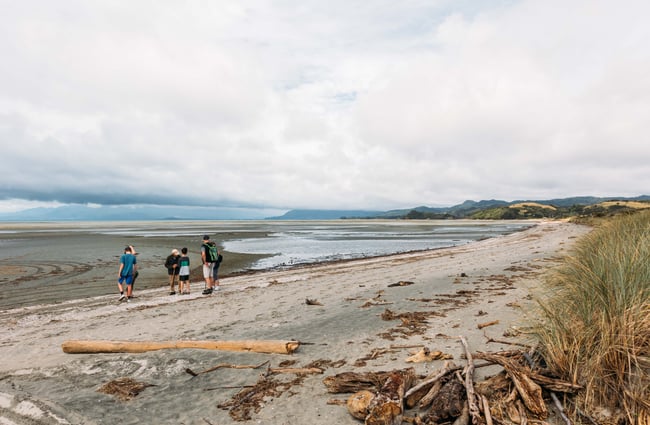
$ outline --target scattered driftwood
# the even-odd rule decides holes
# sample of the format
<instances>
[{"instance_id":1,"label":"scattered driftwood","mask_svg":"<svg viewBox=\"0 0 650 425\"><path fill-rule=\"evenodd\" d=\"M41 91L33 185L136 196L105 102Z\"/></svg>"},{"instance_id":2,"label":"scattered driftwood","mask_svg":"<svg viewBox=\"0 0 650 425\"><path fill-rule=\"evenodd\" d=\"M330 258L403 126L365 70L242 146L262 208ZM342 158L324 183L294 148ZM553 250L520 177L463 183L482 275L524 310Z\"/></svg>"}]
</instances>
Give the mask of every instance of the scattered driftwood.
<instances>
[{"instance_id":1,"label":"scattered driftwood","mask_svg":"<svg viewBox=\"0 0 650 425\"><path fill-rule=\"evenodd\" d=\"M148 387L154 385L136 381L136 380L127 377L123 377L111 381L101 386L97 391L106 394L113 395L121 401L128 401L135 397L143 390Z\"/></svg>"},{"instance_id":2,"label":"scattered driftwood","mask_svg":"<svg viewBox=\"0 0 650 425\"><path fill-rule=\"evenodd\" d=\"M463 368L446 361L444 366L422 379L419 383L403 381L393 378L396 373L403 374L405 370L360 373L346 372L323 379L330 393L354 393L346 402L350 414L368 424L398 424L402 421L419 425L429 425L437 423L453 423L457 425L515 423L519 424L542 423L548 417L548 410L542 395L543 391L576 392L579 386L543 375L544 371L526 364L526 353L520 350L503 351L496 353L471 352L464 337L460 337L467 363ZM473 369L490 365L501 365L505 370L479 383L473 383ZM418 416L406 416L405 409L419 408ZM378 398L385 388L393 388L392 395ZM376 416L372 416L373 408L382 405ZM479 359L484 362L475 365L473 359ZM401 404L395 396L402 393ZM368 418L378 418L372 423Z\"/></svg>"},{"instance_id":3,"label":"scattered driftwood","mask_svg":"<svg viewBox=\"0 0 650 425\"><path fill-rule=\"evenodd\" d=\"M113 353L140 353L165 349L178 349L189 348L215 350L252 352L274 354L291 354L300 347L300 342L294 341L254 340L232 341L164 341L160 342L152 341L122 341L72 340L63 342L62 348L65 353L78 354Z\"/></svg>"},{"instance_id":4,"label":"scattered driftwood","mask_svg":"<svg viewBox=\"0 0 650 425\"><path fill-rule=\"evenodd\" d=\"M306 305L309 305L322 306L323 304L319 302L319 301L315 299L311 299L307 298L305 302L306 302Z\"/></svg>"},{"instance_id":5,"label":"scattered driftwood","mask_svg":"<svg viewBox=\"0 0 650 425\"><path fill-rule=\"evenodd\" d=\"M415 283L411 281L398 281L400 282L393 283L388 285L388 287L397 287L413 285Z\"/></svg>"}]
</instances>

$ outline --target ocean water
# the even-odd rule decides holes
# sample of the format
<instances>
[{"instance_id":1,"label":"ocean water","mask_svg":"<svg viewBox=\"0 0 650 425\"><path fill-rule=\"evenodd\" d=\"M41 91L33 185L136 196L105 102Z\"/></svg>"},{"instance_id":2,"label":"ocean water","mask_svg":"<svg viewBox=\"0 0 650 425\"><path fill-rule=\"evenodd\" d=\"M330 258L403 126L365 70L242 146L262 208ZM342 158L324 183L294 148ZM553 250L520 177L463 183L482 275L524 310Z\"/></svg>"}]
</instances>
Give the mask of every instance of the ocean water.
<instances>
[{"instance_id":1,"label":"ocean water","mask_svg":"<svg viewBox=\"0 0 650 425\"><path fill-rule=\"evenodd\" d=\"M267 233L262 237L249 237L222 241L223 247L226 251L268 255L251 265L250 269L264 269L290 266L300 264L375 256L455 246L478 240L507 234L530 227L531 222L435 221L417 222L409 221L341 221L323 222L272 222L259 224Z\"/></svg>"},{"instance_id":2,"label":"ocean water","mask_svg":"<svg viewBox=\"0 0 650 425\"><path fill-rule=\"evenodd\" d=\"M478 240L507 234L525 229L535 224L529 221L495 221L451 220L444 221L360 220L333 220L329 221L183 221L0 223L0 308L5 308L55 302L116 292L116 275L120 257L126 245L134 245L139 254L138 263L140 274L136 287L142 289L166 287L168 283L164 260L173 248L188 247L192 266L200 269L200 246L203 234L208 234L221 247L225 258L220 270L222 276L245 271L291 267L302 264L368 257L462 245ZM195 283L200 286L202 282L198 276Z\"/></svg>"}]
</instances>

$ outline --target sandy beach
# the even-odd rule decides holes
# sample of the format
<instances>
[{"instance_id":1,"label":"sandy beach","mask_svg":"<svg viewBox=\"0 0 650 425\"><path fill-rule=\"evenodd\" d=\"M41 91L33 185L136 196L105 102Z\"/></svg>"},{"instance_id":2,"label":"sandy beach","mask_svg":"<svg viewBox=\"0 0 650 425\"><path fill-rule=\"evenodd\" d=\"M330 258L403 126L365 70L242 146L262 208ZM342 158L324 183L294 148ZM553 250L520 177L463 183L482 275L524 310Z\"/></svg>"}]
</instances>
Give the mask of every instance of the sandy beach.
<instances>
[{"instance_id":1,"label":"sandy beach","mask_svg":"<svg viewBox=\"0 0 650 425\"><path fill-rule=\"evenodd\" d=\"M341 372L384 371L412 366L422 376L440 367L443 361L408 363L404 360L421 346L448 354L459 364L463 363L458 335L467 338L471 351L496 351L513 346L487 341L491 338L525 343L525 331L534 302L534 293L542 287L542 276L589 228L564 222L543 222L528 230L452 248L241 275L223 278L220 291L205 297L196 289L191 296L169 296L165 287L141 290L131 303L118 303L114 294L67 301L53 305L26 307L1 311L0 424L237 424L236 417L249 417L241 423L276 424L361 424L334 400L345 400L349 394L329 394L322 379ZM302 344L292 355L189 349L169 349L142 353L86 354L65 354L60 345L67 340L171 341L176 340L296 340ZM258 406L231 401L241 391L257 383L267 367L276 368L283 366L299 367L318 366L324 373L307 375L279 374L270 376L276 384ZM102 385L124 376L149 385L128 402L98 391ZM198 372L220 365L263 365L257 369L223 367L197 376L188 375L187 369ZM415 313L422 320L403 327L399 314ZM479 369L477 379L499 370L495 367ZM480 330L477 325L499 321Z\"/></svg>"}]
</instances>

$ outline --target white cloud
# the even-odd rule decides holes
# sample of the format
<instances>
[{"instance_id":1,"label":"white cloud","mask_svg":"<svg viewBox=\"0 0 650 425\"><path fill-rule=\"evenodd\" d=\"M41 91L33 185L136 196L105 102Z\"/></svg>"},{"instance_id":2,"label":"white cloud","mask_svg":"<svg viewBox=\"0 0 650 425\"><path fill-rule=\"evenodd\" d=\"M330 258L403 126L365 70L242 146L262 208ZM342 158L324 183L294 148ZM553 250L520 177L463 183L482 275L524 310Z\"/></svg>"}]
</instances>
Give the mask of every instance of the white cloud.
<instances>
[{"instance_id":1,"label":"white cloud","mask_svg":"<svg viewBox=\"0 0 650 425\"><path fill-rule=\"evenodd\" d=\"M5 150L0 160L6 175L0 186L0 197L62 202L257 205L286 208L387 208L456 203L468 199L547 198L580 195L639 195L650 189L650 148L645 139L650 130L646 114L650 104L650 31L644 21L650 7L641 1L513 2L450 2L446 1L372 2L158 2L153 9L147 2L30 1L6 3L0 21L0 53L6 66L0 69L0 136Z\"/></svg>"}]
</instances>

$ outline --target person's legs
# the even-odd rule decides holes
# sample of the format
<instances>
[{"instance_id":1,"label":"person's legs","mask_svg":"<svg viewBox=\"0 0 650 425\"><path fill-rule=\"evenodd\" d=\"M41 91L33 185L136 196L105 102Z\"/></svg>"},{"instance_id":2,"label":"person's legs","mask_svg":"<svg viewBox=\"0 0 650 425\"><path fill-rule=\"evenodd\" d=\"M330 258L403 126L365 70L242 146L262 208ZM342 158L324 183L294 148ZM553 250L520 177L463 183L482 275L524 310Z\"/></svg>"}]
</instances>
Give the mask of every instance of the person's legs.
<instances>
[{"instance_id":1,"label":"person's legs","mask_svg":"<svg viewBox=\"0 0 650 425\"><path fill-rule=\"evenodd\" d=\"M132 297L132 293L133 287L132 282L133 284L133 276L131 275L132 276L127 276L125 281L126 287L127 296L127 300Z\"/></svg>"},{"instance_id":2,"label":"person's legs","mask_svg":"<svg viewBox=\"0 0 650 425\"><path fill-rule=\"evenodd\" d=\"M170 294L175 293L175 279L176 275L174 273L173 269L170 269L168 272L169 276Z\"/></svg>"},{"instance_id":3,"label":"person's legs","mask_svg":"<svg viewBox=\"0 0 650 425\"><path fill-rule=\"evenodd\" d=\"M213 263L205 263L203 266L203 273L206 285L206 289L204 290L204 294L208 294L212 292L214 284L213 277Z\"/></svg>"}]
</instances>

